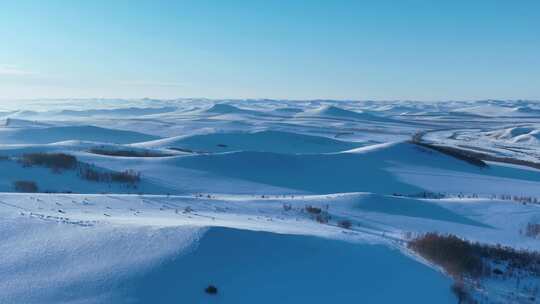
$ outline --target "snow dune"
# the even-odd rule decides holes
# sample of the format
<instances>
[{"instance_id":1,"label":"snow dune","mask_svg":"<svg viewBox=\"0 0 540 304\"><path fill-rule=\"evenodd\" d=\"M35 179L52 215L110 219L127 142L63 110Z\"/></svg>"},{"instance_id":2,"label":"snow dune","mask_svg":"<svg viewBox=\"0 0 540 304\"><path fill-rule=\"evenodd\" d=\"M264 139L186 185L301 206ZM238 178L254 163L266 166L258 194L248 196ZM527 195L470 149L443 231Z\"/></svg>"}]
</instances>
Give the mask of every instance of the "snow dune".
<instances>
[{"instance_id":1,"label":"snow dune","mask_svg":"<svg viewBox=\"0 0 540 304\"><path fill-rule=\"evenodd\" d=\"M361 120L379 122L395 122L393 119L382 117L365 112L357 112L340 108L336 106L325 105L315 109L311 109L297 114L296 117L316 117L325 118L344 119Z\"/></svg>"},{"instance_id":2,"label":"snow dune","mask_svg":"<svg viewBox=\"0 0 540 304\"><path fill-rule=\"evenodd\" d=\"M540 109L527 106L518 106L495 104L485 104L483 105L478 105L457 109L452 110L452 112L457 114L461 113L480 116L489 117L536 117L540 116Z\"/></svg>"},{"instance_id":3,"label":"snow dune","mask_svg":"<svg viewBox=\"0 0 540 304\"><path fill-rule=\"evenodd\" d=\"M393 173L395 168L410 168L407 170L424 172L423 168L437 169L452 172L458 175L467 173L498 178L525 179L530 180L531 176L524 177L522 170L508 168L504 169L482 169L453 158L431 150L427 150L408 143L401 143L388 146L381 146L363 153L345 153L306 155L288 155L263 152L242 152L181 157L168 161L174 161L174 166L210 173L217 176L235 178L280 187L315 193L327 193L363 191L388 194L395 193L406 193L411 194L427 190L414 182L407 179L399 177ZM474 183L470 183L470 187L474 187ZM456 185L466 185L463 182ZM539 179L532 177L535 182Z\"/></svg>"},{"instance_id":4,"label":"snow dune","mask_svg":"<svg viewBox=\"0 0 540 304\"><path fill-rule=\"evenodd\" d=\"M527 170L493 165L488 168L480 168L441 153L411 144L398 142L368 146L337 153L313 154L290 154L249 151L186 155L163 158L124 158L77 154L83 161L114 170L129 168L144 172L143 178L173 193L205 192L226 193L314 193L321 194L364 191L385 194L399 193L404 194L414 194L425 191L457 193L508 194L520 195L524 191L539 192L534 190L540 183L540 176ZM509 183L516 186L512 188L500 187Z\"/></svg>"},{"instance_id":5,"label":"snow dune","mask_svg":"<svg viewBox=\"0 0 540 304\"><path fill-rule=\"evenodd\" d=\"M209 108L201 111L200 113L210 114L214 115L235 114L243 114L252 115L263 114L256 111L245 109L239 108L235 106L229 104L223 103L217 103L215 104Z\"/></svg>"},{"instance_id":6,"label":"snow dune","mask_svg":"<svg viewBox=\"0 0 540 304\"><path fill-rule=\"evenodd\" d=\"M6 253L0 264L0 273L3 278L0 284L0 297L7 303L160 303L182 302L187 303L276 303L295 303L307 301L311 303L326 303L337 300L353 301L360 295L365 300L394 302L404 297L415 298L422 293L417 303L454 303L449 290L450 280L431 269L402 255L398 251L382 246L365 245L301 236L276 235L270 233L214 228L205 233L200 228L184 227L167 228L119 227L104 225L97 227L83 227L60 225L52 223L19 220L3 222L0 229L4 240L0 246ZM205 294L203 290L210 283L220 288L216 298ZM16 230L16 237L9 234Z\"/></svg>"},{"instance_id":7,"label":"snow dune","mask_svg":"<svg viewBox=\"0 0 540 304\"><path fill-rule=\"evenodd\" d=\"M128 303L167 303L175 301L237 303L273 303L280 300L289 303L303 302L326 303L333 300L352 301L358 297L372 301L394 302L404 298L420 303L451 303L455 301L449 290L450 280L438 272L401 254L399 240L406 231L435 231L456 233L483 242L539 245L518 234L519 229L531 219L540 215L538 208L507 202L484 200L423 200L358 193L315 196L278 196L263 197L225 195L199 196L0 194L0 235L4 240L0 247L6 253L0 263L0 296L8 302L41 303L94 303L101 302ZM318 223L300 209L307 204L327 209L334 218L327 224ZM349 218L354 224L350 231L335 226L340 218ZM220 290L216 297L207 296L202 290L209 284L215 284ZM291 210L285 211L282 204L290 204ZM513 214L513 221L506 221L507 214Z\"/></svg>"},{"instance_id":8,"label":"snow dune","mask_svg":"<svg viewBox=\"0 0 540 304\"><path fill-rule=\"evenodd\" d=\"M306 101L181 99L177 100L100 100L30 101L28 107L18 106L0 113L8 123L0 128L0 250L4 253L0 263L0 302L13 303L311 303L357 302L376 303L455 303L448 277L406 249L407 236L426 232L453 233L468 240L535 250L540 250L538 239L524 234L525 226L540 221L539 205L500 199L502 195L527 198L540 197L540 176L536 170L492 164L483 169L447 155L406 142L415 132L437 130L439 141L520 152L534 159L538 136L537 105L526 101L447 102L439 103L310 100ZM131 169L142 173L138 188L83 180L73 171L56 172L40 167L23 168L16 157L29 152L60 152L75 155L79 161L96 165L97 169L121 171ZM42 191L67 193L11 193L16 180L35 180ZM110 153L89 153L94 149L148 152L147 158ZM418 199L426 191L448 193L444 199ZM207 295L203 289L211 283L220 289L216 296ZM485 295L493 301L494 287L486 284ZM497 282L508 285L495 292L514 289L505 281ZM165 152L167 157L150 157Z\"/></svg>"},{"instance_id":9,"label":"snow dune","mask_svg":"<svg viewBox=\"0 0 540 304\"><path fill-rule=\"evenodd\" d=\"M158 139L159 137L131 131L117 130L92 126L55 126L57 127L33 128L0 128L0 144L43 144L52 143L70 140L79 140L123 144L147 141Z\"/></svg>"},{"instance_id":10,"label":"snow dune","mask_svg":"<svg viewBox=\"0 0 540 304\"><path fill-rule=\"evenodd\" d=\"M485 134L486 136L491 137L497 140L502 140L507 141L511 143L521 143L525 144L536 145L540 144L540 129L535 125L530 126L523 126L507 128L499 130L487 132Z\"/></svg>"},{"instance_id":11,"label":"snow dune","mask_svg":"<svg viewBox=\"0 0 540 304\"><path fill-rule=\"evenodd\" d=\"M319 136L306 135L288 132L268 130L250 133L245 132L227 133L214 133L201 135L174 137L146 143L137 144L137 146L169 148L180 148L194 151L207 152L252 151L280 153L288 154L325 153L342 151L351 149L364 145L361 143L352 143Z\"/></svg>"},{"instance_id":12,"label":"snow dune","mask_svg":"<svg viewBox=\"0 0 540 304\"><path fill-rule=\"evenodd\" d=\"M195 250L178 259L166 263L149 273L146 278L135 283L135 297L142 303L152 302L167 303L174 299L180 299L188 303L319 303L356 302L360 293L362 301L369 303L398 303L404 298L416 298L416 303L455 303L448 289L450 282L425 266L402 256L399 252L383 246L374 246L327 240L312 237L284 235L218 228L212 228L203 237ZM219 294L213 299L201 291L210 283L219 287ZM179 276L178 273L189 273L189 276ZM242 272L237 269L241 264Z\"/></svg>"},{"instance_id":13,"label":"snow dune","mask_svg":"<svg viewBox=\"0 0 540 304\"><path fill-rule=\"evenodd\" d=\"M146 227L118 227L107 225L84 227L73 225L59 225L55 223L22 218L8 219L3 218L0 224L0 235L4 241L0 244L3 256L0 262L0 297L4 303L134 303L132 295L122 286L123 282L136 278L170 258L177 257L194 245L203 232L200 228L184 227L155 229Z\"/></svg>"},{"instance_id":14,"label":"snow dune","mask_svg":"<svg viewBox=\"0 0 540 304\"><path fill-rule=\"evenodd\" d=\"M87 117L95 116L102 117L136 117L149 115L162 114L176 111L178 109L175 107L160 107L156 108L150 107L145 108L135 107L129 107L127 108L105 109L97 109L75 110L63 110L52 114L60 116Z\"/></svg>"}]
</instances>

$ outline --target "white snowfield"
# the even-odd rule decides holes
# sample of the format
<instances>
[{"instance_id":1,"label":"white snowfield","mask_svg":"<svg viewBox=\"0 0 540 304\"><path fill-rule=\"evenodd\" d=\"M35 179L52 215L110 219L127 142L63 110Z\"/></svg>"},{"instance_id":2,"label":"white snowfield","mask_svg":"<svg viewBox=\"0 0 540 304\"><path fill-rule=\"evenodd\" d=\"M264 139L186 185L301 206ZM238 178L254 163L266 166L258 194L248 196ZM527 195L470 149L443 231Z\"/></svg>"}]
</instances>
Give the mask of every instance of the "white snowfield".
<instances>
[{"instance_id":1,"label":"white snowfield","mask_svg":"<svg viewBox=\"0 0 540 304\"><path fill-rule=\"evenodd\" d=\"M430 263L407 249L409 238L429 232L449 234L483 244L508 246L519 250L540 251L539 239L524 232L532 224L540 224L540 170L524 166L491 162L483 167L408 141L420 131L425 142L533 161L538 160L535 138L540 120L534 113L535 101L498 101L422 103L409 101L393 102L179 99L175 100L42 100L22 101L11 108L0 109L0 119L6 123L0 129L0 278L0 303L410 303L457 303L450 289L453 280L438 266ZM534 292L540 282L539 277L529 277L517 286L514 279L485 281L475 291L478 298L490 303L536 303L540 298ZM24 158L36 153L67 154L76 157L77 167L52 169L38 163L29 164ZM104 175L131 170L140 174L140 180L129 182L106 179L96 181L82 170L88 167ZM211 284L218 288L216 296L204 291ZM20 182L34 183L36 188L21 187Z\"/></svg>"},{"instance_id":2,"label":"white snowfield","mask_svg":"<svg viewBox=\"0 0 540 304\"><path fill-rule=\"evenodd\" d=\"M0 215L3 219L2 232L6 241L2 245L6 253L0 264L3 280L0 286L0 296L7 301L33 303L64 301L82 302L137 301L143 298L162 297L159 290L148 290L138 299L130 285L140 285L145 280L144 273L152 273L152 269L178 255L193 251L197 255L197 243L205 238L206 227L218 227L299 236L313 236L325 239L347 241L354 252L362 243L377 247L381 245L406 252L406 233L419 233L432 231L449 232L483 243L500 244L530 249L539 249L539 242L521 235L520 231L531 219L540 218L540 209L533 205L524 206L512 202L478 199L423 200L361 193L308 196L251 196L202 194L194 196L52 194L0 194ZM170 302L175 297L194 302L206 299L194 285L195 292L180 285L164 302ZM424 298L431 301L449 301L444 281L440 279L426 283L443 293ZM241 289L252 285L248 283L244 286L232 286L230 292L240 294L233 296L223 295L223 301L250 301L255 299L242 294ZM319 207L330 215L329 223L320 223L306 211L306 206ZM368 286L374 283L362 278L366 260L347 265L357 270L352 275ZM219 272L222 265L216 265L204 279L218 282L232 279ZM281 291L300 301L307 290L291 286ZM437 275L424 271L408 273L422 282ZM250 243L244 244L241 238L222 242L224 246L250 247ZM326 265L338 263L332 255L315 258ZM339 222L345 219L351 221L353 229L339 228ZM332 289L338 283L314 281L315 287L318 283ZM213 254L220 255L228 251L224 248L213 248ZM241 265L236 265L235 275L244 276ZM400 265L402 271L413 271L410 264ZM265 248L270 255L274 249L270 242ZM180 272L173 275L182 277L190 274ZM390 258L397 259L398 252L394 251ZM111 286L127 284L126 289ZM402 287L388 285L400 292ZM296 260L293 254L283 258ZM264 284L274 284L263 277ZM376 295L362 294L377 300ZM270 297L264 304L277 299ZM355 299L354 295L342 299ZM250 253L247 249L239 254ZM412 287L421 290L423 286ZM184 299L184 293L191 295ZM326 246L322 240L320 246Z\"/></svg>"}]
</instances>

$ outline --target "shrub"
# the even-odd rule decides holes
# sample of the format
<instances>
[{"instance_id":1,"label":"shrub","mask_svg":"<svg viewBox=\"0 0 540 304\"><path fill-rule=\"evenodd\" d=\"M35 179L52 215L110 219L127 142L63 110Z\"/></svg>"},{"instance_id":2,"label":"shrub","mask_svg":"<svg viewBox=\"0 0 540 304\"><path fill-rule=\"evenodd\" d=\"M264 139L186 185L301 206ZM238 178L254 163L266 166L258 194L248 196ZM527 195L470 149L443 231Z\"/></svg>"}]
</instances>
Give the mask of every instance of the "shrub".
<instances>
[{"instance_id":1,"label":"shrub","mask_svg":"<svg viewBox=\"0 0 540 304\"><path fill-rule=\"evenodd\" d=\"M168 149L177 151L189 153L203 154L207 154L210 152L206 151L198 150L194 150L186 148L176 147L168 147Z\"/></svg>"},{"instance_id":2,"label":"shrub","mask_svg":"<svg viewBox=\"0 0 540 304\"><path fill-rule=\"evenodd\" d=\"M338 226L345 229L349 229L353 226L352 225L351 221L347 220L341 220L338 222Z\"/></svg>"},{"instance_id":3,"label":"shrub","mask_svg":"<svg viewBox=\"0 0 540 304\"><path fill-rule=\"evenodd\" d=\"M451 275L456 277L460 277L464 275L469 275L473 277L481 276L483 264L481 259L474 251L471 244L453 235L444 236L433 233L428 233L409 242L409 248L411 248L425 258L441 266Z\"/></svg>"},{"instance_id":4,"label":"shrub","mask_svg":"<svg viewBox=\"0 0 540 304\"><path fill-rule=\"evenodd\" d=\"M214 295L218 293L218 289L214 285L210 285L204 289L207 294Z\"/></svg>"},{"instance_id":5,"label":"shrub","mask_svg":"<svg viewBox=\"0 0 540 304\"><path fill-rule=\"evenodd\" d=\"M504 273L503 271L497 268L496 267L493 271L493 274L499 275L503 275Z\"/></svg>"},{"instance_id":6,"label":"shrub","mask_svg":"<svg viewBox=\"0 0 540 304\"><path fill-rule=\"evenodd\" d=\"M325 224L330 220L331 216L326 212L322 212L318 214L317 214L315 218L316 221L320 223Z\"/></svg>"},{"instance_id":7,"label":"shrub","mask_svg":"<svg viewBox=\"0 0 540 304\"><path fill-rule=\"evenodd\" d=\"M451 290L458 299L458 304L465 303L471 303L471 297L462 281L458 280L451 285Z\"/></svg>"},{"instance_id":8,"label":"shrub","mask_svg":"<svg viewBox=\"0 0 540 304\"><path fill-rule=\"evenodd\" d=\"M34 166L32 165L42 166L50 168L54 170L69 169L75 169L77 165L77 160L74 156L62 153L26 153L28 154L23 154L20 160L24 166Z\"/></svg>"},{"instance_id":9,"label":"shrub","mask_svg":"<svg viewBox=\"0 0 540 304\"><path fill-rule=\"evenodd\" d=\"M79 167L79 173L80 177L87 180L99 182L100 181L104 181L104 176L98 171L93 168L89 165L88 164L84 164Z\"/></svg>"},{"instance_id":10,"label":"shrub","mask_svg":"<svg viewBox=\"0 0 540 304\"><path fill-rule=\"evenodd\" d=\"M412 143L422 147L437 151L447 155L464 161L476 166L481 167L488 167L487 163L480 158L485 155L466 150L459 149L454 147L435 145L417 141L413 140Z\"/></svg>"},{"instance_id":11,"label":"shrub","mask_svg":"<svg viewBox=\"0 0 540 304\"><path fill-rule=\"evenodd\" d=\"M33 193L38 192L38 188L37 184L33 181L15 181L14 183L14 187L16 191L21 192L29 192Z\"/></svg>"},{"instance_id":12,"label":"shrub","mask_svg":"<svg viewBox=\"0 0 540 304\"><path fill-rule=\"evenodd\" d=\"M526 227L525 235L529 237L539 237L540 235L540 224L534 223L528 223Z\"/></svg>"},{"instance_id":13,"label":"shrub","mask_svg":"<svg viewBox=\"0 0 540 304\"><path fill-rule=\"evenodd\" d=\"M496 246L470 242L459 238L453 235L440 235L436 233L428 233L409 241L408 246L413 250L425 258L443 267L447 273L457 278L468 276L473 278L493 274L487 261L500 262L505 262L507 269L518 269L529 272L534 275L540 275L540 253L522 250L517 250L510 247Z\"/></svg>"},{"instance_id":14,"label":"shrub","mask_svg":"<svg viewBox=\"0 0 540 304\"><path fill-rule=\"evenodd\" d=\"M97 182L118 182L123 183L134 184L140 181L140 173L135 171L131 169L128 169L122 172L110 171L101 171L96 169L92 166L87 164L81 164L79 167L79 175L84 179Z\"/></svg>"},{"instance_id":15,"label":"shrub","mask_svg":"<svg viewBox=\"0 0 540 304\"><path fill-rule=\"evenodd\" d=\"M135 171L136 170L128 169L127 170L120 172L112 172L110 173L111 179L111 181L116 182L121 182L134 184L140 181L140 173Z\"/></svg>"},{"instance_id":16,"label":"shrub","mask_svg":"<svg viewBox=\"0 0 540 304\"><path fill-rule=\"evenodd\" d=\"M308 213L316 215L316 214L320 214L322 211L322 209L317 207L314 207L310 205L306 205L305 208L305 209Z\"/></svg>"},{"instance_id":17,"label":"shrub","mask_svg":"<svg viewBox=\"0 0 540 304\"><path fill-rule=\"evenodd\" d=\"M102 155L112 156L135 157L161 157L172 156L172 154L168 154L149 151L145 151L125 150L110 150L98 148L94 148L89 150L90 153Z\"/></svg>"}]
</instances>

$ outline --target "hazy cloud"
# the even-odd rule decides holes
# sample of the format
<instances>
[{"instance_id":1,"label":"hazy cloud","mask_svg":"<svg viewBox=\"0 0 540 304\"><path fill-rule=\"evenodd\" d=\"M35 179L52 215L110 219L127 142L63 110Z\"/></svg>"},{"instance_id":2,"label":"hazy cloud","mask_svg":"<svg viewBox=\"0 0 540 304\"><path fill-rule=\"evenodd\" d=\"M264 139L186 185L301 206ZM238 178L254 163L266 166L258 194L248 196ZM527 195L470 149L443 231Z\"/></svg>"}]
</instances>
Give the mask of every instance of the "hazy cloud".
<instances>
[{"instance_id":1,"label":"hazy cloud","mask_svg":"<svg viewBox=\"0 0 540 304\"><path fill-rule=\"evenodd\" d=\"M18 67L18 66L6 64L0 64L0 75L3 76L33 76L38 74L37 72L31 71L24 69Z\"/></svg>"},{"instance_id":2,"label":"hazy cloud","mask_svg":"<svg viewBox=\"0 0 540 304\"><path fill-rule=\"evenodd\" d=\"M124 81L120 83L121 85L130 86L151 87L184 87L188 86L188 84L179 82L156 81Z\"/></svg>"}]
</instances>

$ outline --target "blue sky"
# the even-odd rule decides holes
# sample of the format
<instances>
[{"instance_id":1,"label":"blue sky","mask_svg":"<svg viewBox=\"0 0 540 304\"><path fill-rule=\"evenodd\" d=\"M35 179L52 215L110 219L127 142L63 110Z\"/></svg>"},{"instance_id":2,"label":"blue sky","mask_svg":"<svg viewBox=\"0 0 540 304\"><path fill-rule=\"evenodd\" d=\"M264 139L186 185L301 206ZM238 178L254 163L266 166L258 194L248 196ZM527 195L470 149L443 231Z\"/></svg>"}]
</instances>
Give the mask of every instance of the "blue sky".
<instances>
[{"instance_id":1,"label":"blue sky","mask_svg":"<svg viewBox=\"0 0 540 304\"><path fill-rule=\"evenodd\" d=\"M510 98L540 99L540 1L509 1L485 0L465 1L377 0L370 1L320 0L260 1L206 1L124 0L106 1L14 0L3 2L0 11L0 99L92 97L131 98L145 97L164 98L191 97L226 98L351 99L404 99L427 100Z\"/></svg>"}]
</instances>

